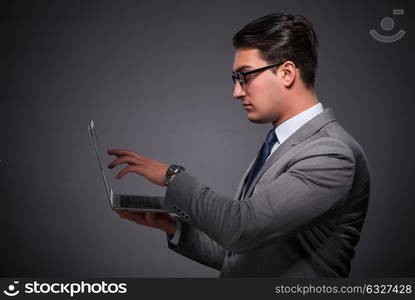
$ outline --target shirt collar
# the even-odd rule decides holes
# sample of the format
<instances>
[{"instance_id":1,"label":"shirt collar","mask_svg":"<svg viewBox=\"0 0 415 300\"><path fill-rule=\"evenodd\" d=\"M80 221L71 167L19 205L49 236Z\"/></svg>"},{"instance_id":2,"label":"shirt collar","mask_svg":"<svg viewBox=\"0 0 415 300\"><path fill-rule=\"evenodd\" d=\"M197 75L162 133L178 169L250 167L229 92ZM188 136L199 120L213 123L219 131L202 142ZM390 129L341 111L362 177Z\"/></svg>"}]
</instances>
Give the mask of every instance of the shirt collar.
<instances>
[{"instance_id":1,"label":"shirt collar","mask_svg":"<svg viewBox=\"0 0 415 300\"><path fill-rule=\"evenodd\" d=\"M296 115L285 121L279 125L275 128L275 132L280 145L287 139L296 131L306 123L312 119L316 116L324 111L322 104L319 102L311 107Z\"/></svg>"}]
</instances>

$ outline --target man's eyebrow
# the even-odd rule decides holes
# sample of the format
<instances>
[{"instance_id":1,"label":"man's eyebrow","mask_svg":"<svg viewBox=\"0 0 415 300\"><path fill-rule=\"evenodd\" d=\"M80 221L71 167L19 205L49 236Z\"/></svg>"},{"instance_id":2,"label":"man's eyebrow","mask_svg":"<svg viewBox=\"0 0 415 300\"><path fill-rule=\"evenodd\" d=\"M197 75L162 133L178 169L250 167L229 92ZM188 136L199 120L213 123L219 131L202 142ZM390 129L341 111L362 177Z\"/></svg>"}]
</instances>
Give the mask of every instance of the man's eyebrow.
<instances>
[{"instance_id":1,"label":"man's eyebrow","mask_svg":"<svg viewBox=\"0 0 415 300\"><path fill-rule=\"evenodd\" d=\"M251 68L252 67L248 65L244 65L242 66L241 66L234 71L236 73L240 72L247 68Z\"/></svg>"}]
</instances>

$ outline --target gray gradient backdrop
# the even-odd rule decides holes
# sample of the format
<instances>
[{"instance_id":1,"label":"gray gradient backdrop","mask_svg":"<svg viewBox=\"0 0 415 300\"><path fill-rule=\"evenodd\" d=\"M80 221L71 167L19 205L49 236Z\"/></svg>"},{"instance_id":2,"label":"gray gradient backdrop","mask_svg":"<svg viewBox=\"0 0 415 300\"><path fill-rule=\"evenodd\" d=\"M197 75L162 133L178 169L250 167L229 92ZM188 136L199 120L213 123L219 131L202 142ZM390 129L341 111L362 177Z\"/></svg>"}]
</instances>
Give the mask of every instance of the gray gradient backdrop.
<instances>
[{"instance_id":1,"label":"gray gradient backdrop","mask_svg":"<svg viewBox=\"0 0 415 300\"><path fill-rule=\"evenodd\" d=\"M144 155L164 162L181 164L217 192L232 197L240 177L262 142L270 126L249 123L239 101L232 99L231 69L234 51L230 43L233 34L250 21L271 12L283 11L305 15L314 23L321 43L317 87L318 97L325 107L331 107L339 121L361 144L367 152L372 172L372 192L369 212L353 264L352 276L415 276L414 210L415 206L413 193L414 151L413 117L415 112L414 97L414 23L415 5L413 1L237 1L81 1L1 1L1 50L0 229L0 276L115 276L160 277L216 277L219 273L168 250L164 233L154 229L142 227L120 218L109 209L87 131L89 120L95 119L102 146L106 148L119 147L132 149ZM372 39L367 32L372 28L381 33L380 20L388 15L395 20L394 34L400 27L408 32L404 39L392 44L383 44ZM164 195L166 189L153 186L137 175L130 175L113 185L121 192ZM392 16L392 9L405 8L405 16Z\"/></svg>"}]
</instances>

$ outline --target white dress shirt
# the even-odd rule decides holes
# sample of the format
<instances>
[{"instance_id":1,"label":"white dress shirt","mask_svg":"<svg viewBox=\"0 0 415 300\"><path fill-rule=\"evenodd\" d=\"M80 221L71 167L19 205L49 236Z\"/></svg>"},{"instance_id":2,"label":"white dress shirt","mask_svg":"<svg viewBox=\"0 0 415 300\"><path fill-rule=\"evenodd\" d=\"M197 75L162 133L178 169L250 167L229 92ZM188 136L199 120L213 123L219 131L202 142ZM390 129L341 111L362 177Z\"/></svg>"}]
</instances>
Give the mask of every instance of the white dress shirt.
<instances>
[{"instance_id":1,"label":"white dress shirt","mask_svg":"<svg viewBox=\"0 0 415 300\"><path fill-rule=\"evenodd\" d=\"M319 102L318 103L296 115L285 121L279 125L275 128L275 132L278 140L274 145L271 150L270 154L267 159L275 152L278 147L294 133L306 123L324 111L323 105ZM176 245L178 244L180 238L181 228L181 224L180 220L176 217L176 231L174 236L170 240L170 242ZM241 200L245 192L244 188Z\"/></svg>"},{"instance_id":2,"label":"white dress shirt","mask_svg":"<svg viewBox=\"0 0 415 300\"><path fill-rule=\"evenodd\" d=\"M285 121L279 125L275 128L275 132L279 142L276 142L271 150L270 155L286 140L301 127L316 116L324 111L322 104L319 102L311 107L296 115Z\"/></svg>"}]
</instances>

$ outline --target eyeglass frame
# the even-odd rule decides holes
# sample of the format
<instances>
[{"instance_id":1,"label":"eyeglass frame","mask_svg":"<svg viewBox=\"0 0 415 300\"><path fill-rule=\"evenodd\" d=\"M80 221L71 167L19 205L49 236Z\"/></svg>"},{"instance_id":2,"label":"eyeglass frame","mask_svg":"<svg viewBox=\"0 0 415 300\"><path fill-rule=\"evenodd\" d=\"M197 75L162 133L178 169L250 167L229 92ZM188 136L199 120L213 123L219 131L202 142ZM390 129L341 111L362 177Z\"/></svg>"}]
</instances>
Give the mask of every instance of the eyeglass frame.
<instances>
[{"instance_id":1,"label":"eyeglass frame","mask_svg":"<svg viewBox=\"0 0 415 300\"><path fill-rule=\"evenodd\" d=\"M282 65L284 63L275 63L270 65L269 65L259 68L250 71L242 72L232 72L232 79L235 86L236 82L237 80L243 88L246 84L247 83L246 76L263 71L270 68ZM242 75L242 77L239 76Z\"/></svg>"}]
</instances>

